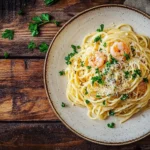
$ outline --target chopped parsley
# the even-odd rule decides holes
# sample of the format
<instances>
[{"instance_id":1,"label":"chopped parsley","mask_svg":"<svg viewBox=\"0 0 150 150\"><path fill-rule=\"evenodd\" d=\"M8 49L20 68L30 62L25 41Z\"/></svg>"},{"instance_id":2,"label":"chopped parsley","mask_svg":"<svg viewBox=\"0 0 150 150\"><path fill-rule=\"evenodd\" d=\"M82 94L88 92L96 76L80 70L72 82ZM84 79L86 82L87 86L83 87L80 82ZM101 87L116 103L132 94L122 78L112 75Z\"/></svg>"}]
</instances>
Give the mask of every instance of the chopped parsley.
<instances>
[{"instance_id":1,"label":"chopped parsley","mask_svg":"<svg viewBox=\"0 0 150 150\"><path fill-rule=\"evenodd\" d=\"M93 86L95 82L99 83L100 84L104 84L104 81L102 79L102 75L97 75L99 76L95 76L91 78L92 82L92 84Z\"/></svg>"},{"instance_id":2,"label":"chopped parsley","mask_svg":"<svg viewBox=\"0 0 150 150\"><path fill-rule=\"evenodd\" d=\"M109 116L114 116L115 114L116 113L112 110L109 111Z\"/></svg>"},{"instance_id":3,"label":"chopped parsley","mask_svg":"<svg viewBox=\"0 0 150 150\"><path fill-rule=\"evenodd\" d=\"M100 48L99 51L102 51L102 48Z\"/></svg>"},{"instance_id":4,"label":"chopped parsley","mask_svg":"<svg viewBox=\"0 0 150 150\"><path fill-rule=\"evenodd\" d=\"M134 54L135 50L135 49L132 45L131 47L131 50Z\"/></svg>"},{"instance_id":5,"label":"chopped parsley","mask_svg":"<svg viewBox=\"0 0 150 150\"><path fill-rule=\"evenodd\" d=\"M95 73L99 74L100 73L99 68L96 68L95 71Z\"/></svg>"},{"instance_id":6,"label":"chopped parsley","mask_svg":"<svg viewBox=\"0 0 150 150\"><path fill-rule=\"evenodd\" d=\"M101 98L101 96L97 94L96 97L97 98Z\"/></svg>"},{"instance_id":7,"label":"chopped parsley","mask_svg":"<svg viewBox=\"0 0 150 150\"><path fill-rule=\"evenodd\" d=\"M61 105L63 107L65 107L66 105L63 101Z\"/></svg>"},{"instance_id":8,"label":"chopped parsley","mask_svg":"<svg viewBox=\"0 0 150 150\"><path fill-rule=\"evenodd\" d=\"M84 67L84 61L81 61L81 66Z\"/></svg>"},{"instance_id":9,"label":"chopped parsley","mask_svg":"<svg viewBox=\"0 0 150 150\"><path fill-rule=\"evenodd\" d=\"M77 49L81 49L81 48L78 44Z\"/></svg>"},{"instance_id":10,"label":"chopped parsley","mask_svg":"<svg viewBox=\"0 0 150 150\"><path fill-rule=\"evenodd\" d=\"M108 72L111 66L111 65L115 64L119 63L118 62L115 58L111 56L111 60L106 62L106 67L104 71L104 75L107 75Z\"/></svg>"},{"instance_id":11,"label":"chopped parsley","mask_svg":"<svg viewBox=\"0 0 150 150\"><path fill-rule=\"evenodd\" d=\"M71 54L67 54L69 55L65 57L66 63L67 65L71 64L71 63L70 59L76 54L74 53L69 53Z\"/></svg>"},{"instance_id":12,"label":"chopped parsley","mask_svg":"<svg viewBox=\"0 0 150 150\"><path fill-rule=\"evenodd\" d=\"M124 71L124 74L126 79L129 78L130 72L128 71Z\"/></svg>"},{"instance_id":13,"label":"chopped parsley","mask_svg":"<svg viewBox=\"0 0 150 150\"><path fill-rule=\"evenodd\" d=\"M91 68L91 66L87 66L87 69L90 70Z\"/></svg>"},{"instance_id":14,"label":"chopped parsley","mask_svg":"<svg viewBox=\"0 0 150 150\"><path fill-rule=\"evenodd\" d=\"M60 76L61 76L65 75L65 71L63 70L61 71L59 71Z\"/></svg>"},{"instance_id":15,"label":"chopped parsley","mask_svg":"<svg viewBox=\"0 0 150 150\"><path fill-rule=\"evenodd\" d=\"M48 44L47 44L44 42L40 44L39 47L40 52L45 52L46 53L48 49L49 45L48 47Z\"/></svg>"},{"instance_id":16,"label":"chopped parsley","mask_svg":"<svg viewBox=\"0 0 150 150\"><path fill-rule=\"evenodd\" d=\"M105 100L101 103L105 106L106 105L106 101Z\"/></svg>"},{"instance_id":17,"label":"chopped parsley","mask_svg":"<svg viewBox=\"0 0 150 150\"><path fill-rule=\"evenodd\" d=\"M4 57L6 60L9 56L10 55L6 52L4 52Z\"/></svg>"},{"instance_id":18,"label":"chopped parsley","mask_svg":"<svg viewBox=\"0 0 150 150\"><path fill-rule=\"evenodd\" d=\"M123 101L129 98L128 94L123 94L120 99L121 100Z\"/></svg>"},{"instance_id":19,"label":"chopped parsley","mask_svg":"<svg viewBox=\"0 0 150 150\"><path fill-rule=\"evenodd\" d=\"M113 123L109 123L106 125L110 128L114 128L115 127L115 123L111 122Z\"/></svg>"},{"instance_id":20,"label":"chopped parsley","mask_svg":"<svg viewBox=\"0 0 150 150\"><path fill-rule=\"evenodd\" d=\"M88 93L87 88L85 88L85 95L89 94Z\"/></svg>"},{"instance_id":21,"label":"chopped parsley","mask_svg":"<svg viewBox=\"0 0 150 150\"><path fill-rule=\"evenodd\" d=\"M94 42L98 42L98 41L102 42L102 40L101 36L97 36L96 38L95 36Z\"/></svg>"},{"instance_id":22,"label":"chopped parsley","mask_svg":"<svg viewBox=\"0 0 150 150\"><path fill-rule=\"evenodd\" d=\"M73 45L71 45L72 49L73 49L74 53L78 53L77 50L77 46Z\"/></svg>"},{"instance_id":23,"label":"chopped parsley","mask_svg":"<svg viewBox=\"0 0 150 150\"><path fill-rule=\"evenodd\" d=\"M124 54L124 55L127 61L128 60L130 59L130 55L125 53Z\"/></svg>"},{"instance_id":24,"label":"chopped parsley","mask_svg":"<svg viewBox=\"0 0 150 150\"><path fill-rule=\"evenodd\" d=\"M143 78L143 82L148 83L148 78Z\"/></svg>"},{"instance_id":25,"label":"chopped parsley","mask_svg":"<svg viewBox=\"0 0 150 150\"><path fill-rule=\"evenodd\" d=\"M104 24L101 24L99 29L95 30L98 32L102 32L104 29Z\"/></svg>"},{"instance_id":26,"label":"chopped parsley","mask_svg":"<svg viewBox=\"0 0 150 150\"><path fill-rule=\"evenodd\" d=\"M12 30L6 29L2 34L2 38L6 39L7 37L9 40L13 40L14 36L14 31Z\"/></svg>"},{"instance_id":27,"label":"chopped parsley","mask_svg":"<svg viewBox=\"0 0 150 150\"><path fill-rule=\"evenodd\" d=\"M91 102L89 100L85 100L86 104L89 104Z\"/></svg>"},{"instance_id":28,"label":"chopped parsley","mask_svg":"<svg viewBox=\"0 0 150 150\"><path fill-rule=\"evenodd\" d=\"M107 43L105 41L103 45L105 47L107 47Z\"/></svg>"},{"instance_id":29,"label":"chopped parsley","mask_svg":"<svg viewBox=\"0 0 150 150\"><path fill-rule=\"evenodd\" d=\"M107 61L109 62L106 62L106 67L108 67L108 69L111 65L111 62Z\"/></svg>"},{"instance_id":30,"label":"chopped parsley","mask_svg":"<svg viewBox=\"0 0 150 150\"><path fill-rule=\"evenodd\" d=\"M114 57L113 58L111 54L111 64L117 64L118 62Z\"/></svg>"},{"instance_id":31,"label":"chopped parsley","mask_svg":"<svg viewBox=\"0 0 150 150\"><path fill-rule=\"evenodd\" d=\"M32 41L30 41L28 45L28 49L32 50L36 48L36 44Z\"/></svg>"},{"instance_id":32,"label":"chopped parsley","mask_svg":"<svg viewBox=\"0 0 150 150\"><path fill-rule=\"evenodd\" d=\"M137 76L137 74L140 78L141 76L141 70L139 69L134 70L134 73L132 75L132 79L135 79Z\"/></svg>"},{"instance_id":33,"label":"chopped parsley","mask_svg":"<svg viewBox=\"0 0 150 150\"><path fill-rule=\"evenodd\" d=\"M67 65L71 64L71 63L70 59L76 54L78 53L76 49L77 49L77 46L73 45L71 45L71 46L73 50L73 52L69 54L67 54L69 55L65 57L66 63Z\"/></svg>"}]
</instances>

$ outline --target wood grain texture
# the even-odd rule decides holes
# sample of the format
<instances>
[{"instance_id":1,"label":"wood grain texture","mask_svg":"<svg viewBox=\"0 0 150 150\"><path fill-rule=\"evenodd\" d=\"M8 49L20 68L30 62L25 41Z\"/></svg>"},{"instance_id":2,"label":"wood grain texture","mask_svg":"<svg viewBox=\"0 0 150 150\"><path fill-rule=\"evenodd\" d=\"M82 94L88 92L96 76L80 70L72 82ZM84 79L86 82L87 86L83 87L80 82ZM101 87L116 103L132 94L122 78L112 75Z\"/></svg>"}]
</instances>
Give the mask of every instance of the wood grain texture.
<instances>
[{"instance_id":1,"label":"wood grain texture","mask_svg":"<svg viewBox=\"0 0 150 150\"><path fill-rule=\"evenodd\" d=\"M1 128L0 129L0 149L3 150L55 150L119 150L149 150L149 145L150 137L145 138L145 139L140 141L133 144L123 146L119 147L104 146L92 143L84 140L74 134L63 125L60 123L50 123L45 123L0 123Z\"/></svg>"},{"instance_id":2,"label":"wood grain texture","mask_svg":"<svg viewBox=\"0 0 150 150\"><path fill-rule=\"evenodd\" d=\"M0 120L6 121L25 120L27 121L32 120L57 120L57 118L54 114L47 99L46 94L44 89L43 78L43 68L44 60L39 60L35 59L33 60L27 59L21 60L23 59L5 60L1 59L0 62Z\"/></svg>"},{"instance_id":3,"label":"wood grain texture","mask_svg":"<svg viewBox=\"0 0 150 150\"><path fill-rule=\"evenodd\" d=\"M61 0L56 4L52 6L46 7L43 0L0 0L0 34L7 28L8 29L12 29L15 31L15 35L14 40L10 41L6 39L2 39L0 35L0 57L1 56L3 56L4 51L8 51L10 53L10 57L18 57L29 56L33 58L38 57L44 58L45 54L41 53L37 50L36 49L33 53L27 49L27 45L31 39L32 40L35 41L36 44L39 45L39 43L43 42L43 41L48 43L49 44L54 36L58 31L61 27L56 27L55 25L50 23L50 24L45 25L41 28L40 37L31 37L30 31L29 33L28 29L28 25L31 20L32 17L44 13L48 13L52 15L55 19L60 21L62 22L61 26L65 23L75 15L84 10L101 4L115 3L119 3L121 4L125 1L123 0ZM17 15L18 10L23 7L26 14L22 16ZM24 4L28 4L24 7L23 6Z\"/></svg>"}]
</instances>

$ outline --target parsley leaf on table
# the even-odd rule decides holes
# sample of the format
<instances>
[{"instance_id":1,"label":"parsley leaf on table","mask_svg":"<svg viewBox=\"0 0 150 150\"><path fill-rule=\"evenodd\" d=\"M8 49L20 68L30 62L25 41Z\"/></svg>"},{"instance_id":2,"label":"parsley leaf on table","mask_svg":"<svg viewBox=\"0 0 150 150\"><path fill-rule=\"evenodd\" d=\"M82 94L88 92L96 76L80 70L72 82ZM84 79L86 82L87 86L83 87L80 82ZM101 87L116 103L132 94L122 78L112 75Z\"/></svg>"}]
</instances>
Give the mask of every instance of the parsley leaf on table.
<instances>
[{"instance_id":1,"label":"parsley leaf on table","mask_svg":"<svg viewBox=\"0 0 150 150\"><path fill-rule=\"evenodd\" d=\"M10 55L6 52L4 52L4 57L6 60L9 56Z\"/></svg>"},{"instance_id":2,"label":"parsley leaf on table","mask_svg":"<svg viewBox=\"0 0 150 150\"><path fill-rule=\"evenodd\" d=\"M48 5L52 5L58 2L60 0L44 0L44 2L48 7Z\"/></svg>"},{"instance_id":3,"label":"parsley leaf on table","mask_svg":"<svg viewBox=\"0 0 150 150\"><path fill-rule=\"evenodd\" d=\"M12 30L6 29L2 34L2 38L6 38L4 39L9 38L7 39L12 40L14 37L14 31Z\"/></svg>"},{"instance_id":4,"label":"parsley leaf on table","mask_svg":"<svg viewBox=\"0 0 150 150\"><path fill-rule=\"evenodd\" d=\"M32 41L30 41L30 43L28 45L28 49L32 50L36 48L36 44Z\"/></svg>"},{"instance_id":5,"label":"parsley leaf on table","mask_svg":"<svg viewBox=\"0 0 150 150\"><path fill-rule=\"evenodd\" d=\"M40 52L47 52L49 46L44 42L43 43L39 45L39 48Z\"/></svg>"},{"instance_id":6,"label":"parsley leaf on table","mask_svg":"<svg viewBox=\"0 0 150 150\"><path fill-rule=\"evenodd\" d=\"M42 21L42 20L40 16L36 16L32 18L33 21L38 24L43 22Z\"/></svg>"},{"instance_id":7,"label":"parsley leaf on table","mask_svg":"<svg viewBox=\"0 0 150 150\"><path fill-rule=\"evenodd\" d=\"M49 22L51 18L51 16L49 14L45 13L40 15L42 16L41 17L42 21L46 21Z\"/></svg>"},{"instance_id":8,"label":"parsley leaf on table","mask_svg":"<svg viewBox=\"0 0 150 150\"><path fill-rule=\"evenodd\" d=\"M31 33L31 34L33 37L38 35L39 33L38 24L32 23L30 23L29 26L28 30L29 29Z\"/></svg>"}]
</instances>

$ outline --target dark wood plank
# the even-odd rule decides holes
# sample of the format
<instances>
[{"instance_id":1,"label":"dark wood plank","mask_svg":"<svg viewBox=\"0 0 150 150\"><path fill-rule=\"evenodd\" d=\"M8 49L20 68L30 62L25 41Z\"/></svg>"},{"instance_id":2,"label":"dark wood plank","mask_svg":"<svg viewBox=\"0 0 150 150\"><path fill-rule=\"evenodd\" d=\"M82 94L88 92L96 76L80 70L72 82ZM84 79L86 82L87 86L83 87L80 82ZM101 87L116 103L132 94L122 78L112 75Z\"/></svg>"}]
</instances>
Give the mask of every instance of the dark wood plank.
<instances>
[{"instance_id":1,"label":"dark wood plank","mask_svg":"<svg viewBox=\"0 0 150 150\"><path fill-rule=\"evenodd\" d=\"M6 29L6 28L15 30L15 36L14 40L10 41L6 39L2 39L0 35L0 56L3 56L4 51L8 51L10 53L10 57L15 57L28 56L35 57L39 56L43 58L44 58L45 54L41 53L37 50L36 49L33 53L27 49L27 45L31 39L32 40L33 40L38 44L44 41L45 42L49 44L54 36L60 28L52 24L48 24L42 27L41 29L41 33L39 37L33 38L28 30L28 25L30 21L31 23L31 18L36 15L40 15L42 13L48 13L58 20L62 22L62 25L71 18L78 13L86 9L102 4L114 3L118 3L122 4L125 0L61 0L56 4L52 6L47 7L44 3L44 0L32 0L28 1L27 6L23 9L26 13L26 15L22 16L17 15L17 13L20 8L24 4L23 0L2 0L0 3L0 15L1 13L0 20L0 33Z\"/></svg>"},{"instance_id":2,"label":"dark wood plank","mask_svg":"<svg viewBox=\"0 0 150 150\"><path fill-rule=\"evenodd\" d=\"M0 149L3 150L19 150L17 149L24 150L38 150L36 149L45 150L119 150L117 149L124 150L149 150L150 146L149 142L150 140L150 136L138 142L129 145L118 147L104 146L96 144L86 141L81 138L77 136L60 123L0 123Z\"/></svg>"},{"instance_id":3,"label":"dark wood plank","mask_svg":"<svg viewBox=\"0 0 150 150\"><path fill-rule=\"evenodd\" d=\"M6 121L25 120L27 121L32 120L57 120L57 118L50 107L49 102L48 102L44 88L43 79L43 68L44 60L32 60L28 59L22 60L2 60L1 58L0 63L0 120Z\"/></svg>"}]
</instances>

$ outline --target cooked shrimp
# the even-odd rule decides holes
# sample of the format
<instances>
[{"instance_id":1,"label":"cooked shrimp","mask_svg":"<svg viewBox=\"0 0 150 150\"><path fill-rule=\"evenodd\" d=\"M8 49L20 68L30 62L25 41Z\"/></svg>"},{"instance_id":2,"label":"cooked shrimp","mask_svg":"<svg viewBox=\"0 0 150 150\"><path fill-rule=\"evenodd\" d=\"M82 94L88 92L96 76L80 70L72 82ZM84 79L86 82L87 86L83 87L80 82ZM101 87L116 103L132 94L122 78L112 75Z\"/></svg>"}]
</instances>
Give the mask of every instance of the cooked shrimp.
<instances>
[{"instance_id":1,"label":"cooked shrimp","mask_svg":"<svg viewBox=\"0 0 150 150\"><path fill-rule=\"evenodd\" d=\"M106 62L106 56L102 53L98 51L93 54L91 56L89 60L90 61L88 61L90 66L99 68L103 67L105 62Z\"/></svg>"},{"instance_id":2,"label":"cooked shrimp","mask_svg":"<svg viewBox=\"0 0 150 150\"><path fill-rule=\"evenodd\" d=\"M113 42L115 43L111 46L110 51L111 55L115 58L120 61L124 60L125 58L124 54L129 54L130 52L130 51L126 44L122 42Z\"/></svg>"}]
</instances>

